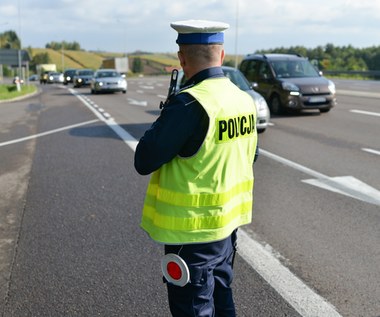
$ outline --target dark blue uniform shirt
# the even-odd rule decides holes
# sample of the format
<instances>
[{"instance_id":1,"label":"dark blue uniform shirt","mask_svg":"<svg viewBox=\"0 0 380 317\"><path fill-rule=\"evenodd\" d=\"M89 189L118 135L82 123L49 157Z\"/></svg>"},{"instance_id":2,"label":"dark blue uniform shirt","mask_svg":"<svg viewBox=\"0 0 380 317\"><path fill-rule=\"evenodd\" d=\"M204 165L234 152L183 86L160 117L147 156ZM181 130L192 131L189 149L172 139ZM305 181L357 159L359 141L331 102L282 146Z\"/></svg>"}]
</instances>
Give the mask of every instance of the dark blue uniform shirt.
<instances>
[{"instance_id":1,"label":"dark blue uniform shirt","mask_svg":"<svg viewBox=\"0 0 380 317\"><path fill-rule=\"evenodd\" d=\"M209 121L207 113L197 100L188 93L180 93L171 97L164 107L159 117L145 133L138 143L135 154L135 167L138 173L142 175L147 175L158 169L164 164L172 160L175 156L188 157L194 155L198 150L205 138L208 129ZM184 87L188 87L196 84L208 78L225 77L221 67L214 67L203 70L195 75L185 83Z\"/></svg>"}]
</instances>

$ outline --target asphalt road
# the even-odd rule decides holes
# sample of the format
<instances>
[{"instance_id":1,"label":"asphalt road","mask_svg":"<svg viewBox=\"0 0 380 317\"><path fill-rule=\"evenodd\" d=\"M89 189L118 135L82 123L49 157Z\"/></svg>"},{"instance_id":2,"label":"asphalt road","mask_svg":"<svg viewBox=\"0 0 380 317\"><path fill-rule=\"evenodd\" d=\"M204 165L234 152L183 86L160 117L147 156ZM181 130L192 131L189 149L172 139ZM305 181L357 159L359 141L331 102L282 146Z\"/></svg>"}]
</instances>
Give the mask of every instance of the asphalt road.
<instances>
[{"instance_id":1,"label":"asphalt road","mask_svg":"<svg viewBox=\"0 0 380 317\"><path fill-rule=\"evenodd\" d=\"M45 85L39 95L21 101L0 104L0 304L2 316L168 316L166 293L159 267L162 247L152 242L139 228L140 213L148 177L140 177L133 169L133 146L159 114L158 103L166 96L168 78L129 78L128 94L91 95L87 88L73 90L69 87ZM272 117L272 124L259 140L262 153L254 167L256 179L253 223L244 228L243 244L236 262L234 287L238 316L330 316L323 307L327 305L336 316L380 316L380 264L379 151L380 82L336 81L338 92L338 107L323 115L313 111L300 114ZM271 267L272 260L262 258L251 243L256 242L277 264ZM303 286L297 289L293 278L290 283L283 275L296 277ZM309 289L316 297L307 297Z\"/></svg>"}]
</instances>

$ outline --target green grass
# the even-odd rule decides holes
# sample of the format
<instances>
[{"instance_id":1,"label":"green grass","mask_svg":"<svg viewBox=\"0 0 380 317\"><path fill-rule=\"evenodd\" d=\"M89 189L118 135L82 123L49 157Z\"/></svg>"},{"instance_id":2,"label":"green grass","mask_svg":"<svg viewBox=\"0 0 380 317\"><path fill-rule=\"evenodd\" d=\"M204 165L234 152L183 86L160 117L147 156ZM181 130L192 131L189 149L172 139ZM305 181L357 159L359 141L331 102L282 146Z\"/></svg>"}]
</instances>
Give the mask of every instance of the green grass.
<instances>
[{"instance_id":1,"label":"green grass","mask_svg":"<svg viewBox=\"0 0 380 317\"><path fill-rule=\"evenodd\" d=\"M144 54L146 55L141 55L131 56L134 57L138 57L143 60L153 61L154 62L164 65L168 66L179 67L179 61L176 55L162 54Z\"/></svg>"},{"instance_id":2,"label":"green grass","mask_svg":"<svg viewBox=\"0 0 380 317\"><path fill-rule=\"evenodd\" d=\"M21 90L19 93L17 90L16 85L0 85L0 100L8 100L12 99L29 94L30 94L37 91L37 89L36 85L23 85L21 86Z\"/></svg>"},{"instance_id":3,"label":"green grass","mask_svg":"<svg viewBox=\"0 0 380 317\"><path fill-rule=\"evenodd\" d=\"M32 48L32 57L37 54L42 53L47 53L50 59L50 63L56 65L58 71L62 71L62 65L64 69L73 68L85 68L96 69L100 67L101 63L104 58L102 55L95 53L83 51L76 51L64 50L62 56L62 51L56 51L51 49L41 48Z\"/></svg>"},{"instance_id":4,"label":"green grass","mask_svg":"<svg viewBox=\"0 0 380 317\"><path fill-rule=\"evenodd\" d=\"M99 68L101 65L104 58L101 56L97 54L91 52L83 51L65 51L64 53L66 57L67 60L71 59L71 60L82 66L76 68L87 68L95 70Z\"/></svg>"}]
</instances>

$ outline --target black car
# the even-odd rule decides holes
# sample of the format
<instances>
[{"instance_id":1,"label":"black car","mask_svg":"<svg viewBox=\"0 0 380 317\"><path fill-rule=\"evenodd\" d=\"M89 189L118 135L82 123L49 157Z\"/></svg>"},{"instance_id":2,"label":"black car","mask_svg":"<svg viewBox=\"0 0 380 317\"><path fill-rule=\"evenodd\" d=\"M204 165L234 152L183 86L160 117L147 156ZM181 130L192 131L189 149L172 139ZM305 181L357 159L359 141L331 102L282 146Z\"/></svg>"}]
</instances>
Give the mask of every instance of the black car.
<instances>
[{"instance_id":1,"label":"black car","mask_svg":"<svg viewBox=\"0 0 380 317\"><path fill-rule=\"evenodd\" d=\"M73 78L77 69L69 68L71 69L66 69L64 72L64 85L67 85L69 83L73 83Z\"/></svg>"},{"instance_id":2,"label":"black car","mask_svg":"<svg viewBox=\"0 0 380 317\"><path fill-rule=\"evenodd\" d=\"M298 111L306 109L319 109L320 112L328 112L337 103L335 93L335 86L333 82L322 76L320 72L312 65L308 59L298 55L284 54L253 54L245 57L241 63L239 68L248 80L252 82L253 88L265 98L273 114L278 114L288 110Z\"/></svg>"},{"instance_id":3,"label":"black car","mask_svg":"<svg viewBox=\"0 0 380 317\"><path fill-rule=\"evenodd\" d=\"M73 80L73 84L74 88L85 86L89 86L91 81L94 76L94 71L90 69L78 69L75 73Z\"/></svg>"}]
</instances>

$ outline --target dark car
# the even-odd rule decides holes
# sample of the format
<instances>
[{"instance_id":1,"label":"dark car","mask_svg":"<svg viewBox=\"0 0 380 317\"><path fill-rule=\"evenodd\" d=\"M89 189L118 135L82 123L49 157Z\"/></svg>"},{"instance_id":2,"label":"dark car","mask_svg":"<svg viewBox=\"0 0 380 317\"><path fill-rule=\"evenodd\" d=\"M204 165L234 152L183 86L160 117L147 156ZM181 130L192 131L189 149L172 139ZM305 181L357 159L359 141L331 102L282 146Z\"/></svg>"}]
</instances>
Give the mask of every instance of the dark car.
<instances>
[{"instance_id":1,"label":"dark car","mask_svg":"<svg viewBox=\"0 0 380 317\"><path fill-rule=\"evenodd\" d=\"M90 69L78 69L75 73L73 80L73 84L74 88L85 86L89 86L91 81L94 76L94 71Z\"/></svg>"},{"instance_id":2,"label":"dark car","mask_svg":"<svg viewBox=\"0 0 380 317\"><path fill-rule=\"evenodd\" d=\"M255 102L257 113L257 129L258 133L264 132L268 126L270 118L270 112L266 102L264 98L258 93L253 90L249 83L244 76L240 71L232 67L222 66L222 69L226 77L230 79L232 83L233 83L242 90L249 94ZM179 70L176 91L182 88L186 81L183 70Z\"/></svg>"},{"instance_id":3,"label":"dark car","mask_svg":"<svg viewBox=\"0 0 380 317\"><path fill-rule=\"evenodd\" d=\"M273 114L278 114L288 110L298 111L308 109L319 109L320 112L328 112L336 103L335 86L333 82L322 76L320 72L312 65L308 59L298 55L284 54L253 54L245 57L241 63L239 68L245 76L252 84L254 89L265 98Z\"/></svg>"},{"instance_id":4,"label":"dark car","mask_svg":"<svg viewBox=\"0 0 380 317\"><path fill-rule=\"evenodd\" d=\"M65 70L63 76L64 74L64 85L67 85L69 83L73 83L73 78L77 69L71 68Z\"/></svg>"}]
</instances>

